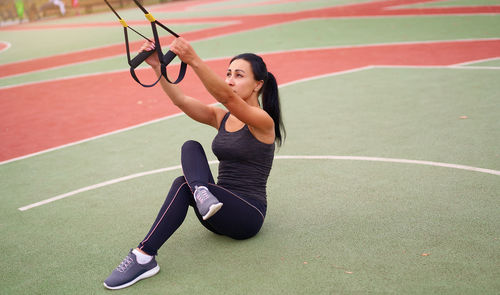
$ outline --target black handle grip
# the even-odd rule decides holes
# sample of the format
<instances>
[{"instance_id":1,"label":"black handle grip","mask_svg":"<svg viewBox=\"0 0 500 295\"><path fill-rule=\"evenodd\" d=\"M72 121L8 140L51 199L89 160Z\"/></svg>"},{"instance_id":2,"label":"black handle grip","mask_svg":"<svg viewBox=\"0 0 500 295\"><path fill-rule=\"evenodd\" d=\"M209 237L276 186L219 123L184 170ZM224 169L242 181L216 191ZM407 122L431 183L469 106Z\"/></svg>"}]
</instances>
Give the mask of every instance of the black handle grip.
<instances>
[{"instance_id":1,"label":"black handle grip","mask_svg":"<svg viewBox=\"0 0 500 295\"><path fill-rule=\"evenodd\" d=\"M152 50L150 51L143 51L141 52L129 62L129 65L134 69L136 68L146 60L149 56L155 52L156 51Z\"/></svg>"},{"instance_id":2,"label":"black handle grip","mask_svg":"<svg viewBox=\"0 0 500 295\"><path fill-rule=\"evenodd\" d=\"M177 55L173 52L169 50L163 57L163 62L162 60L163 65L167 66L176 56Z\"/></svg>"},{"instance_id":3,"label":"black handle grip","mask_svg":"<svg viewBox=\"0 0 500 295\"><path fill-rule=\"evenodd\" d=\"M162 68L161 66L162 75L169 83L174 84L178 84L184 77L186 72L187 66L187 64L181 61L181 65L179 71L179 76L173 83L169 78L166 70L169 63L171 63L174 58L177 57L175 53L169 50L162 58Z\"/></svg>"}]
</instances>

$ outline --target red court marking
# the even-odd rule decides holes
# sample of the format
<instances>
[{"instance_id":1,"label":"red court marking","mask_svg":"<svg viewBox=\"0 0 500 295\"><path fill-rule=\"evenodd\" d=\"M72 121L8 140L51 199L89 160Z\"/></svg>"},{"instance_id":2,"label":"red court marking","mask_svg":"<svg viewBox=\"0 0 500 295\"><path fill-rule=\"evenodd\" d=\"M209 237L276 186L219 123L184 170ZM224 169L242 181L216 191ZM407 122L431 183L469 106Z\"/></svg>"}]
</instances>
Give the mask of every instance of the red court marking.
<instances>
[{"instance_id":1,"label":"red court marking","mask_svg":"<svg viewBox=\"0 0 500 295\"><path fill-rule=\"evenodd\" d=\"M212 37L220 36L278 24L312 18L356 17L369 16L410 15L457 14L500 13L500 6L454 7L411 9L390 9L398 5L428 2L436 0L391 0L342 6L337 6L326 8L282 14L240 16L184 19L175 20L175 22L228 22L232 22L225 26L184 33L183 37L191 41ZM30 60L0 65L0 78L69 64L120 55L124 55L124 44L118 44L100 48L96 48ZM167 45L173 37L165 37L160 40L161 44ZM131 42L133 47L139 48L143 41ZM158 8L156 10L166 9L170 6L166 5ZM186 1L187 6L192 1ZM175 23L167 20L166 23Z\"/></svg>"},{"instance_id":2,"label":"red court marking","mask_svg":"<svg viewBox=\"0 0 500 295\"><path fill-rule=\"evenodd\" d=\"M128 71L118 73L106 74L40 83L1 90L0 103L0 162L95 136L170 115L180 111L172 105L159 87L146 89L133 82ZM262 54L269 68L278 78L280 84L315 76L353 69L371 65L387 65L444 66L476 60L498 57L500 50L500 39L490 40L368 46L311 50L301 50L279 53ZM192 95L208 103L215 102L208 94L192 72L189 71L181 86L188 95ZM229 60L215 60L207 63L223 77ZM148 76L143 78L150 82L153 78L150 70L141 70L139 74ZM168 70L176 74L177 66Z\"/></svg>"},{"instance_id":3,"label":"red court marking","mask_svg":"<svg viewBox=\"0 0 500 295\"><path fill-rule=\"evenodd\" d=\"M242 8L260 6L278 4L284 4L296 2L305 2L309 0L270 0L268 1L255 3L251 3L235 4L226 5L223 7L211 7L206 9L202 9L200 10L203 11L212 10L227 9ZM200 9L196 9L199 11Z\"/></svg>"},{"instance_id":4,"label":"red court marking","mask_svg":"<svg viewBox=\"0 0 500 295\"><path fill-rule=\"evenodd\" d=\"M158 8L153 9L153 13L155 11L170 12L179 12L193 10L200 10L196 7L212 4L215 3L219 3L228 2L228 0L192 0L190 1L181 1L169 3L168 5L165 5Z\"/></svg>"},{"instance_id":5,"label":"red court marking","mask_svg":"<svg viewBox=\"0 0 500 295\"><path fill-rule=\"evenodd\" d=\"M10 46L10 44L2 41L0 41L0 54L4 51L8 49Z\"/></svg>"}]
</instances>

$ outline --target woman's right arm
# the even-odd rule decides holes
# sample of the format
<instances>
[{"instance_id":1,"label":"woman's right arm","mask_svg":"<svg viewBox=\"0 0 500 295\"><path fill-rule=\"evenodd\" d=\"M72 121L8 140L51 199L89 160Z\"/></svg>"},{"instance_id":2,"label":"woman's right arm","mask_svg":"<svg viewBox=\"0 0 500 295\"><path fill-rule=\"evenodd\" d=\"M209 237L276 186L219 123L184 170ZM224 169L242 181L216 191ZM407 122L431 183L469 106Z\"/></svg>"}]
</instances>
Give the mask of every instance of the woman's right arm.
<instances>
[{"instance_id":1,"label":"woman's right arm","mask_svg":"<svg viewBox=\"0 0 500 295\"><path fill-rule=\"evenodd\" d=\"M173 103L183 111L187 115L198 122L206 124L218 129L219 123L226 112L226 111L218 107L205 104L195 98L185 95L178 86L170 83L163 77L160 81L161 87ZM161 72L160 63L156 54L152 54L145 60L152 68L158 77L162 76ZM145 50L146 51L154 50L154 43L147 42L142 46L141 51Z\"/></svg>"}]
</instances>

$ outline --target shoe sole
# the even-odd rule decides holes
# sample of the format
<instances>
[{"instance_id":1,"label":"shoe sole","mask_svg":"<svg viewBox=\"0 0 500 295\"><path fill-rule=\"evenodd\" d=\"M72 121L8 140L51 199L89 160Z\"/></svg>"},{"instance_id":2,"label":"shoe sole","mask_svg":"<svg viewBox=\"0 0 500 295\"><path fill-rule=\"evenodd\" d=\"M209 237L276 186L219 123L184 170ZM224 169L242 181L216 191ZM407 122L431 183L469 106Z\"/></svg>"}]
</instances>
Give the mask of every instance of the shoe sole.
<instances>
[{"instance_id":1,"label":"shoe sole","mask_svg":"<svg viewBox=\"0 0 500 295\"><path fill-rule=\"evenodd\" d=\"M223 203L216 203L218 204L211 205L208 212L202 217L204 221L211 217L220 210L223 205Z\"/></svg>"},{"instance_id":2,"label":"shoe sole","mask_svg":"<svg viewBox=\"0 0 500 295\"><path fill-rule=\"evenodd\" d=\"M159 265L156 266L156 267L142 274L133 280L129 282L122 285L116 286L109 286L104 283L104 286L109 289L114 290L125 288L134 284L140 280L148 278L153 276L158 273L160 269Z\"/></svg>"}]
</instances>

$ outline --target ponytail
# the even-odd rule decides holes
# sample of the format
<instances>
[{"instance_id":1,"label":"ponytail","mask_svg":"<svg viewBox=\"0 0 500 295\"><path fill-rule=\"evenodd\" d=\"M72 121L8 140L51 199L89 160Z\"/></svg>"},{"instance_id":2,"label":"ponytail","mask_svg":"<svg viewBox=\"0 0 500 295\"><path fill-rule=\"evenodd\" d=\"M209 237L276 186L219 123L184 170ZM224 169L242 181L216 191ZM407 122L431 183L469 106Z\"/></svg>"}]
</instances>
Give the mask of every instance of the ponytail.
<instances>
[{"instance_id":1,"label":"ponytail","mask_svg":"<svg viewBox=\"0 0 500 295\"><path fill-rule=\"evenodd\" d=\"M270 115L274 122L275 132L275 140L279 147L281 146L286 136L285 128L282 120L278 87L276 79L272 73L267 71L266 65L261 57L252 53L245 53L236 56L229 62L231 63L237 59L243 59L250 63L253 71L254 77L256 81L264 81L263 87L259 90L259 95L262 94L262 108Z\"/></svg>"},{"instance_id":2,"label":"ponytail","mask_svg":"<svg viewBox=\"0 0 500 295\"><path fill-rule=\"evenodd\" d=\"M286 136L286 132L282 120L280 103L278 87L277 82L274 76L271 72L268 72L267 78L264 83L262 93L262 104L263 108L272 118L274 122L276 142L280 147Z\"/></svg>"}]
</instances>

